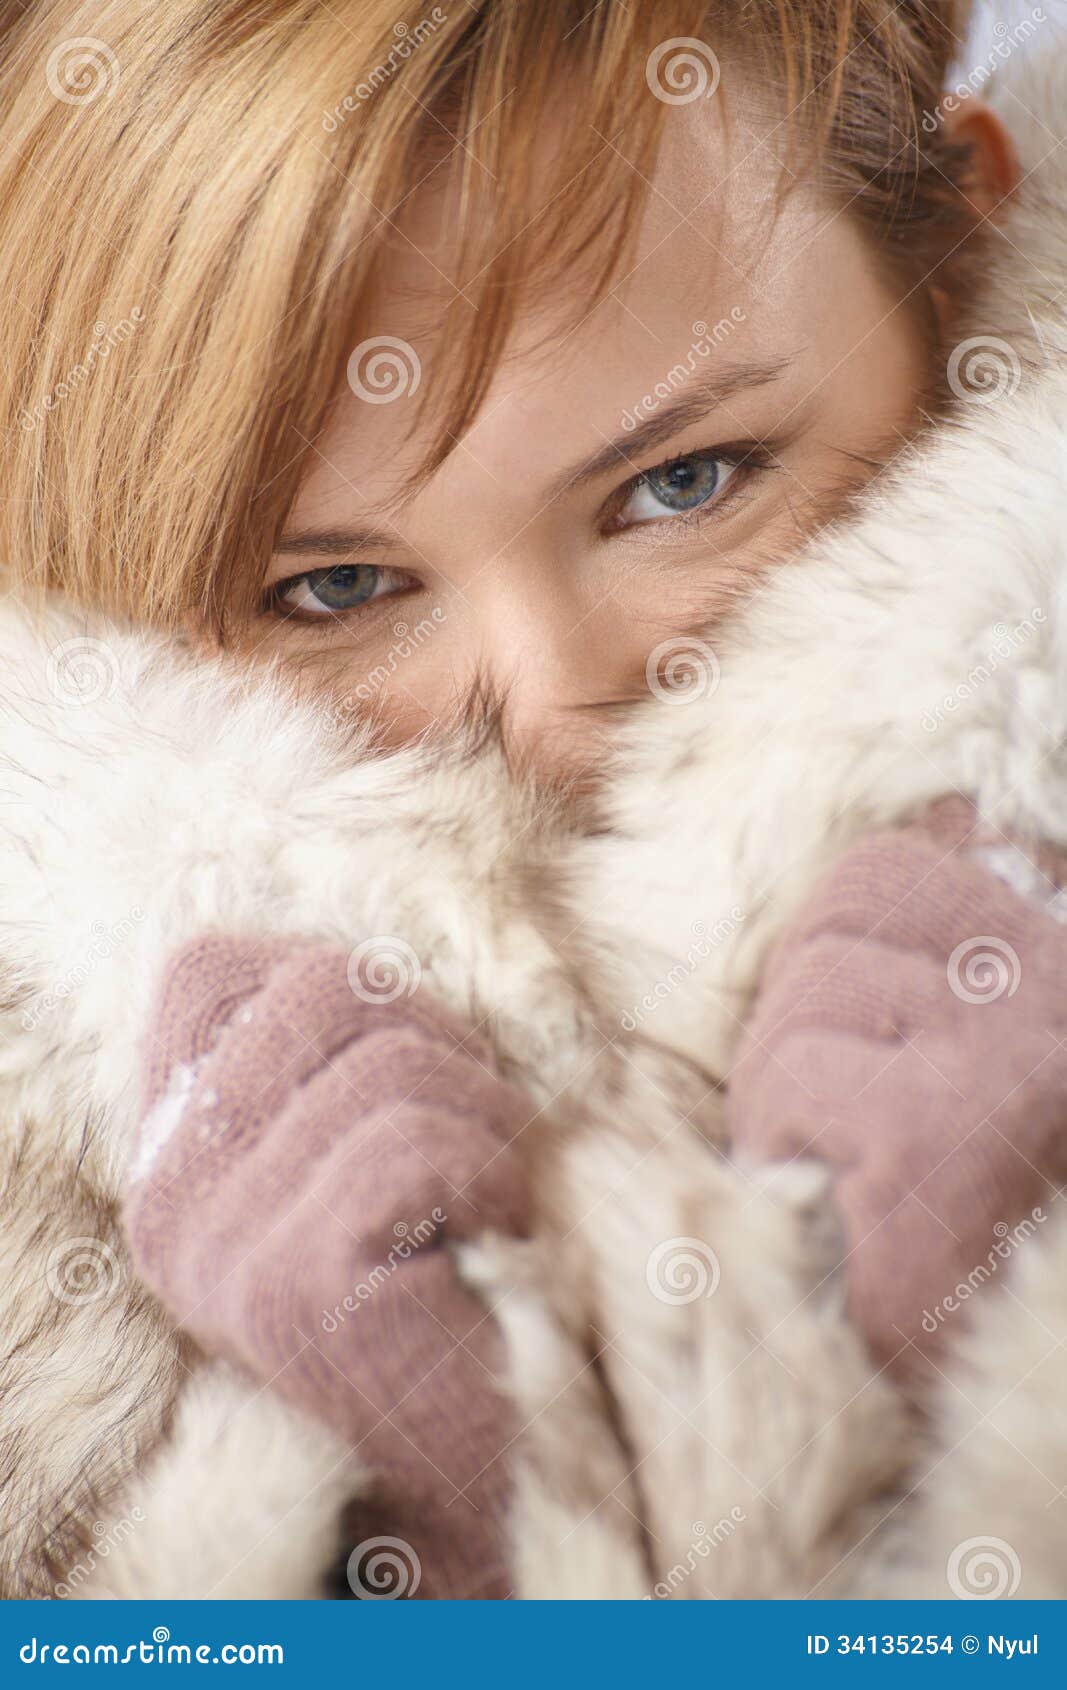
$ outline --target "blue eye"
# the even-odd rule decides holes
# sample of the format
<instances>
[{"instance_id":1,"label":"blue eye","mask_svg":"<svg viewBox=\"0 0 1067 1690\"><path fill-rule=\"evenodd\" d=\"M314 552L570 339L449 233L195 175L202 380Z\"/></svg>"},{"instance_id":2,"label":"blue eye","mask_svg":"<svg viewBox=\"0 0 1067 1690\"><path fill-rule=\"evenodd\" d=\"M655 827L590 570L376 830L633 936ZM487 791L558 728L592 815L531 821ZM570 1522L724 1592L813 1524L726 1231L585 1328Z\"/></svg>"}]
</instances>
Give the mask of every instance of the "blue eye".
<instances>
[{"instance_id":1,"label":"blue eye","mask_svg":"<svg viewBox=\"0 0 1067 1690\"><path fill-rule=\"evenodd\" d=\"M407 590L412 586L411 578L396 571L377 566L343 564L309 571L276 583L271 592L274 607L312 616L336 616L358 609L373 599Z\"/></svg>"},{"instance_id":2,"label":"blue eye","mask_svg":"<svg viewBox=\"0 0 1067 1690\"><path fill-rule=\"evenodd\" d=\"M722 467L716 459L689 457L677 460L646 475L645 484L660 501L671 509L682 511L696 508L707 501L719 488Z\"/></svg>"},{"instance_id":3,"label":"blue eye","mask_svg":"<svg viewBox=\"0 0 1067 1690\"><path fill-rule=\"evenodd\" d=\"M716 455L691 454L673 460L643 474L616 518L617 526L624 527L685 514L709 503L726 486L737 466Z\"/></svg>"},{"instance_id":4,"label":"blue eye","mask_svg":"<svg viewBox=\"0 0 1067 1690\"><path fill-rule=\"evenodd\" d=\"M378 583L378 571L370 565L342 565L337 567L309 572L302 580L307 593L324 609L330 611L341 611L354 608L373 597Z\"/></svg>"}]
</instances>

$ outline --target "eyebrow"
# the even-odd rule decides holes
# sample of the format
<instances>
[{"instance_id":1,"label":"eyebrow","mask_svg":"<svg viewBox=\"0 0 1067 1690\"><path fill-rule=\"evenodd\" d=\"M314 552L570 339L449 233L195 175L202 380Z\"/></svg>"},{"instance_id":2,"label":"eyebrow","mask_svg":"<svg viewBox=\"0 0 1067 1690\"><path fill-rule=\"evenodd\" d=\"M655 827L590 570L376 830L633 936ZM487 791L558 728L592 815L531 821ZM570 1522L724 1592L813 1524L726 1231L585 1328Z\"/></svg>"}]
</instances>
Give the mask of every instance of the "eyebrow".
<instances>
[{"instance_id":1,"label":"eyebrow","mask_svg":"<svg viewBox=\"0 0 1067 1690\"><path fill-rule=\"evenodd\" d=\"M549 504L567 490L604 476L621 462L629 464L677 434L741 392L764 387L780 379L796 360L792 355L762 362L728 365L707 373L703 378L694 381L670 403L662 403L653 415L631 430L623 432L587 458L561 474L545 496ZM372 527L344 527L302 528L285 534L274 544L274 555L317 555L345 558L364 550L400 552L404 548L396 538Z\"/></svg>"},{"instance_id":2,"label":"eyebrow","mask_svg":"<svg viewBox=\"0 0 1067 1690\"><path fill-rule=\"evenodd\" d=\"M657 403L657 410L642 423L609 441L591 457L574 466L555 483L549 494L551 500L567 489L597 478L614 468L620 460L629 463L672 438L691 423L700 420L715 408L741 392L766 386L780 379L796 360L793 355L760 362L728 365L716 369L690 384L670 403L659 403L651 395L637 401L638 406Z\"/></svg>"},{"instance_id":3,"label":"eyebrow","mask_svg":"<svg viewBox=\"0 0 1067 1690\"><path fill-rule=\"evenodd\" d=\"M309 528L290 531L275 542L273 549L274 555L309 554L344 557L369 549L382 550L401 550L399 542L378 529L354 527L338 528Z\"/></svg>"}]
</instances>

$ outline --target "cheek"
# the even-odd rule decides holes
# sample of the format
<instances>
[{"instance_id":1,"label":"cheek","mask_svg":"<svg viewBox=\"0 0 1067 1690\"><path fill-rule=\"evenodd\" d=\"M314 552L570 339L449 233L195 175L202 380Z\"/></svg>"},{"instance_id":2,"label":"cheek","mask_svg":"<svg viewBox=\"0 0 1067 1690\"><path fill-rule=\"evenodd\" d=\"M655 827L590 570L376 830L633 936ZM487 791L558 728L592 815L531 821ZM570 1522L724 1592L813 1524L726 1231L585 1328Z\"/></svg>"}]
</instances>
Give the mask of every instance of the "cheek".
<instances>
[{"instance_id":1,"label":"cheek","mask_svg":"<svg viewBox=\"0 0 1067 1690\"><path fill-rule=\"evenodd\" d=\"M364 650L331 660L325 685L330 698L346 720L372 720L384 743L391 747L403 744L420 735L449 726L456 718L462 686L454 641L442 641L433 656L418 645L417 623L398 618L399 632L392 632Z\"/></svg>"},{"instance_id":2,"label":"cheek","mask_svg":"<svg viewBox=\"0 0 1067 1690\"><path fill-rule=\"evenodd\" d=\"M615 673L618 697L638 697L647 692L649 656L661 646L683 646L725 620L747 601L772 563L789 549L783 536L770 543L767 531L778 526L768 514L747 536L740 536L726 549L710 529L683 546L676 544L638 564L633 556L621 558L598 618L590 617L581 630L591 662L602 656L603 667Z\"/></svg>"},{"instance_id":3,"label":"cheek","mask_svg":"<svg viewBox=\"0 0 1067 1690\"><path fill-rule=\"evenodd\" d=\"M243 644L243 658L254 666L281 670L298 698L320 712L324 728L342 731L361 722L372 722L384 745L395 747L455 717L458 663L455 638L439 617L413 610L406 614L398 613L380 625L371 636L350 641L341 636L318 645L313 631L296 630L284 624L266 628L258 621Z\"/></svg>"}]
</instances>

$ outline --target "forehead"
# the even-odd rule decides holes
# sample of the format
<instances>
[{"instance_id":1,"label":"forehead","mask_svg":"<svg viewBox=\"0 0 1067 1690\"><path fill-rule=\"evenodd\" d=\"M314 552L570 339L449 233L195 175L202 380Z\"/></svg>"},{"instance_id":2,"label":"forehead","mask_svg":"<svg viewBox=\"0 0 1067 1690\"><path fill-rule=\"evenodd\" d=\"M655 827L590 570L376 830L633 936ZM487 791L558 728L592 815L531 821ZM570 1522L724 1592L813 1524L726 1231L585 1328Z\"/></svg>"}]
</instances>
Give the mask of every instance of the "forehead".
<instances>
[{"instance_id":1,"label":"forehead","mask_svg":"<svg viewBox=\"0 0 1067 1690\"><path fill-rule=\"evenodd\" d=\"M790 178L781 160L784 140L758 101L740 102L720 89L715 98L669 111L633 244L610 290L592 293L578 272L533 281L480 414L458 452L471 452L490 465L520 441L528 474L548 479L561 464L617 435L629 415L680 367L703 372L716 363L768 362L793 355L817 334L829 311L826 269L845 262L859 238L810 185ZM313 464L309 480L317 494L346 477L377 504L398 496L434 438L433 398L450 358L446 311L475 310L460 265L460 187L446 160L432 167L386 232L378 286L358 334L328 436L329 452ZM552 182L553 122L547 122L541 139L545 182ZM530 221L545 213L548 190L530 206ZM603 145L625 160L625 135Z\"/></svg>"}]
</instances>

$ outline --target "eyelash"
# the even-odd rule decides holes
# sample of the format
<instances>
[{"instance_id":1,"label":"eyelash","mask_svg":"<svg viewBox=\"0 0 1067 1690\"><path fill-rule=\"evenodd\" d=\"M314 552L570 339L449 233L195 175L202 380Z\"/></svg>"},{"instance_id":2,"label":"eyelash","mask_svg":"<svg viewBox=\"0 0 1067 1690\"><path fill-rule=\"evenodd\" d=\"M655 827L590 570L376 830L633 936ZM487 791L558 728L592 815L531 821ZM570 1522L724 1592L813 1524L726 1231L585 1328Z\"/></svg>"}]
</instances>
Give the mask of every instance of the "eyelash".
<instances>
[{"instance_id":1,"label":"eyelash","mask_svg":"<svg viewBox=\"0 0 1067 1690\"><path fill-rule=\"evenodd\" d=\"M740 493L751 474L776 467L776 451L765 440L730 443L678 454L637 474L610 496L607 515L602 528L607 537L616 537L640 528L655 527L670 528L699 526L715 517ZM695 460L718 463L727 467L738 480L723 497L712 496L691 511L680 511L655 522L646 521L611 527L613 523L644 484L648 486L651 477L669 470L674 464Z\"/></svg>"},{"instance_id":2,"label":"eyelash","mask_svg":"<svg viewBox=\"0 0 1067 1690\"><path fill-rule=\"evenodd\" d=\"M740 494L751 475L776 467L776 451L768 442L749 441L732 443L678 454L635 475L608 496L605 515L601 518L600 533L604 538L617 538L643 528L695 528L715 517ZM613 527L613 523L642 486L649 484L649 478L665 471L680 462L700 459L725 465L733 472L729 490L721 499L714 495L691 511L680 511L661 520L636 522ZM302 612L284 602L285 596L320 571L306 570L271 584L264 597L263 610L289 620L330 625L366 614L373 606L391 604L402 595L401 591L383 594L357 607L332 613ZM382 574L404 574L383 568ZM344 567L344 560L339 560L335 568Z\"/></svg>"}]
</instances>

